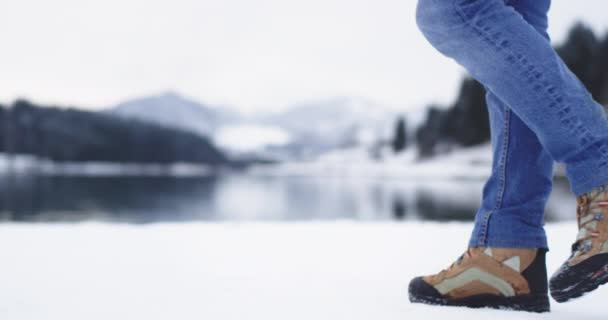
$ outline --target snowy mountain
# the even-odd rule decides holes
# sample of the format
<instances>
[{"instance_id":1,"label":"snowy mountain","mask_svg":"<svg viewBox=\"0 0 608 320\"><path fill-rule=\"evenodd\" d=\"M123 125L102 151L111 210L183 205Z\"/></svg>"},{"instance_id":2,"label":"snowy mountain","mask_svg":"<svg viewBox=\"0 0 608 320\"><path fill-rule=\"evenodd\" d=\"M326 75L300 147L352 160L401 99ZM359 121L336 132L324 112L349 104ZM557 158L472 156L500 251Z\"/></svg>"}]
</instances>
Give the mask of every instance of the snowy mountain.
<instances>
[{"instance_id":1,"label":"snowy mountain","mask_svg":"<svg viewBox=\"0 0 608 320\"><path fill-rule=\"evenodd\" d=\"M379 126L386 124L386 121L394 121L394 115L381 105L362 98L346 97L338 97L329 99L310 101L294 105L290 107L285 111L278 114L271 115L264 117L263 122L271 123L277 125L297 134L311 134L320 136L335 135L336 133L350 131L354 128L371 128L375 129Z\"/></svg>"},{"instance_id":2,"label":"snowy mountain","mask_svg":"<svg viewBox=\"0 0 608 320\"><path fill-rule=\"evenodd\" d=\"M229 110L209 107L190 99L184 97L174 92L167 92L160 95L140 98L135 99L124 102L110 109L108 112L115 115L126 118L131 118L154 123L160 124L164 126L188 130L208 136L212 136L217 129L227 123L234 121L238 117L235 113Z\"/></svg>"},{"instance_id":3,"label":"snowy mountain","mask_svg":"<svg viewBox=\"0 0 608 320\"><path fill-rule=\"evenodd\" d=\"M246 116L227 108L211 107L192 100L173 92L167 93L130 100L111 108L108 112L117 116L157 123L165 126L192 131L212 138L219 147L233 154L257 154L285 160L294 159L314 158L332 150L356 146L368 147L391 138L398 113L368 99L353 97L342 97L314 100L293 105L278 113L261 114Z\"/></svg>"},{"instance_id":4,"label":"snowy mountain","mask_svg":"<svg viewBox=\"0 0 608 320\"><path fill-rule=\"evenodd\" d=\"M334 149L348 147L356 145L370 145L389 136L393 128L397 116L394 112L376 103L362 98L346 97L339 97L330 99L311 101L295 105L280 113L262 116L257 120L262 123L279 127L290 133L290 143L274 150L278 152L303 158L314 157Z\"/></svg>"}]
</instances>

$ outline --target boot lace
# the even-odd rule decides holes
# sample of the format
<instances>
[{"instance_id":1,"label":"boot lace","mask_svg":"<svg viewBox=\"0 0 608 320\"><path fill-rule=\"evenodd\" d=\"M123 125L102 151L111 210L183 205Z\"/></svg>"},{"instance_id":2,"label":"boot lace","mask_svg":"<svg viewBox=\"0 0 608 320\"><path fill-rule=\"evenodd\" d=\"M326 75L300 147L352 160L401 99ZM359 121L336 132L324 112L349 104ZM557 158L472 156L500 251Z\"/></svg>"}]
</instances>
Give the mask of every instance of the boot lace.
<instances>
[{"instance_id":1,"label":"boot lace","mask_svg":"<svg viewBox=\"0 0 608 320\"><path fill-rule=\"evenodd\" d=\"M470 247L467 251L460 256L447 268L442 270L438 275L438 276L442 276L444 274L448 272L454 267L458 265L462 262L465 257L470 258L472 254L471 253L471 249Z\"/></svg>"},{"instance_id":2,"label":"boot lace","mask_svg":"<svg viewBox=\"0 0 608 320\"><path fill-rule=\"evenodd\" d=\"M577 198L577 219L579 231L576 242L573 244L572 249L574 256L582 255L590 251L593 247L593 239L599 237L600 233L597 228L597 222L606 219L602 210L596 210L608 206L608 201L600 201L598 198L604 194L604 192L598 192L595 194L586 194Z\"/></svg>"}]
</instances>

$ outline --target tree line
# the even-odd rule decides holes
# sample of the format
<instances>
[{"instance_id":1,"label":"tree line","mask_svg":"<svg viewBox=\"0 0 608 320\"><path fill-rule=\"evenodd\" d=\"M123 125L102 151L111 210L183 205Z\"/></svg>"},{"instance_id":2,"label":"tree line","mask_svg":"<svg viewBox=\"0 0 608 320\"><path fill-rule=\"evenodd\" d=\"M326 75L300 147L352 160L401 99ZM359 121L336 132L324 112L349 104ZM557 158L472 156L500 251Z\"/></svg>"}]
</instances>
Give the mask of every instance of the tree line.
<instances>
[{"instance_id":1,"label":"tree line","mask_svg":"<svg viewBox=\"0 0 608 320\"><path fill-rule=\"evenodd\" d=\"M227 159L212 143L208 138L189 132L135 120L125 119L103 113L37 105L25 100L17 100L9 108L0 105L0 151L4 152L33 155L59 162L75 162L84 161L167 164L177 162L199 163L215 165L227 163Z\"/></svg>"}]
</instances>

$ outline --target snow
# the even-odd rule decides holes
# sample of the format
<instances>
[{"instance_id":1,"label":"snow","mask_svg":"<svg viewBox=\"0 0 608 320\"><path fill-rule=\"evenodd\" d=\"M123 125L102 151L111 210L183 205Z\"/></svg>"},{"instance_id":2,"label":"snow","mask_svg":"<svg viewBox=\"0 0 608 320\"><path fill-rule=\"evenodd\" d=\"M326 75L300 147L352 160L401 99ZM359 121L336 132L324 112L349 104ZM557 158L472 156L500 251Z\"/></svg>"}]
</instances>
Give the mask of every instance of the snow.
<instances>
[{"instance_id":1,"label":"snow","mask_svg":"<svg viewBox=\"0 0 608 320\"><path fill-rule=\"evenodd\" d=\"M242 152L251 152L264 149L269 146L281 146L290 142L290 136L288 132L276 126L270 126L250 124L237 124L221 127L214 135L214 142L221 148L233 151Z\"/></svg>"},{"instance_id":2,"label":"snow","mask_svg":"<svg viewBox=\"0 0 608 320\"><path fill-rule=\"evenodd\" d=\"M15 155L9 156L5 153L0 153L0 174L9 171L9 170L19 172L31 170L36 166L37 162L36 158L32 156L28 155Z\"/></svg>"},{"instance_id":3,"label":"snow","mask_svg":"<svg viewBox=\"0 0 608 320\"><path fill-rule=\"evenodd\" d=\"M216 107L209 107L189 98L184 97L177 93L170 91L159 95L142 97L123 102L107 110L108 113L130 119L137 119L148 122L156 123L167 127L183 129L204 135L211 135L220 126L231 117L231 109L224 107L224 113Z\"/></svg>"},{"instance_id":4,"label":"snow","mask_svg":"<svg viewBox=\"0 0 608 320\"><path fill-rule=\"evenodd\" d=\"M84 162L56 162L45 159L41 159L28 155L15 155L9 158L5 153L0 153L0 173L5 173L9 172L21 174L34 172L38 174L51 175L74 176L163 176L186 177L208 176L217 172L217 168L208 165L195 163L181 163L161 164L139 163L94 162L96 161Z\"/></svg>"},{"instance_id":5,"label":"snow","mask_svg":"<svg viewBox=\"0 0 608 320\"><path fill-rule=\"evenodd\" d=\"M417 152L414 148L410 148L399 154L387 156L382 160L375 160L371 158L368 151L362 148L354 148L343 150L339 150L324 154L315 161L287 162L274 166L261 166L253 167L249 172L259 174L284 175L302 175L321 174L331 176L364 176L371 177L404 178L453 179L485 179L491 174L492 155L489 143L474 147L462 149L443 155L439 155L429 159L417 160Z\"/></svg>"},{"instance_id":6,"label":"snow","mask_svg":"<svg viewBox=\"0 0 608 320\"><path fill-rule=\"evenodd\" d=\"M283 112L265 117L264 121L283 127L294 133L303 133L310 134L329 139L335 138L342 139L346 138L345 135L351 133L353 127L359 127L372 128L375 130L385 128L390 124L391 126L396 120L396 114L389 108L377 102L360 97L354 97L345 96L341 97L336 97L305 101L292 105Z\"/></svg>"},{"instance_id":7,"label":"snow","mask_svg":"<svg viewBox=\"0 0 608 320\"><path fill-rule=\"evenodd\" d=\"M158 164L130 163L115 163L93 162L78 162L58 163L42 160L37 168L35 169L37 173L48 175L75 176L166 176L181 177L208 176L214 174L214 168L208 165L191 163Z\"/></svg>"},{"instance_id":8,"label":"snow","mask_svg":"<svg viewBox=\"0 0 608 320\"><path fill-rule=\"evenodd\" d=\"M129 119L137 119L175 128L191 131L210 137L228 152L265 152L267 147L282 148L291 157L297 156L288 144L305 145L316 154L328 148L334 148L354 140L369 143L391 134L397 114L375 102L359 97L338 97L322 99L295 104L280 112L251 115L242 114L227 106L209 106L182 96L178 93L169 91L162 94L129 100L107 110L108 113ZM419 121L422 109L412 111L414 120ZM408 111L404 116L410 115Z\"/></svg>"},{"instance_id":9,"label":"snow","mask_svg":"<svg viewBox=\"0 0 608 320\"><path fill-rule=\"evenodd\" d=\"M271 166L253 166L250 172L256 174L302 176L320 174L328 176L353 177L405 178L442 180L446 179L467 180L485 180L491 174L492 162L491 144L485 143L477 146L457 149L445 154L440 154L427 159L419 159L416 147L410 147L398 154L384 152L381 159L373 159L368 149L361 147L356 147L345 149L340 149L325 153L312 161L290 161ZM565 168L560 164L556 164L554 172L556 176L565 177Z\"/></svg>"},{"instance_id":10,"label":"snow","mask_svg":"<svg viewBox=\"0 0 608 320\"><path fill-rule=\"evenodd\" d=\"M407 299L407 283L413 276L439 271L464 251L471 225L458 223L443 224L414 222L402 223L360 223L340 221L328 223L268 224L252 223L164 224L143 226L102 224L48 225L0 224L0 251L3 255L0 276L0 314L3 319L212 319L316 319L400 319L534 319L605 319L605 304L608 288L603 288L579 300L565 304L552 303L553 313L541 315L517 312L436 307L410 304ZM553 247L548 256L549 272L553 271L567 255L576 227L573 223L548 225L548 231Z\"/></svg>"}]
</instances>

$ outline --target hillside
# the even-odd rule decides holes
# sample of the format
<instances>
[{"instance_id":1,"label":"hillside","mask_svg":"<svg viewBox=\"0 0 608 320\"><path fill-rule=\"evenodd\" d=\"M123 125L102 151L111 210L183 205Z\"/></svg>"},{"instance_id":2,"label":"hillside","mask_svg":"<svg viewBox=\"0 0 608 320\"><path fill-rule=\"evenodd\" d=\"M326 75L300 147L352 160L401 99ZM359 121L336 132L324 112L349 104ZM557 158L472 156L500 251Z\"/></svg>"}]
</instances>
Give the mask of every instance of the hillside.
<instances>
[{"instance_id":1,"label":"hillside","mask_svg":"<svg viewBox=\"0 0 608 320\"><path fill-rule=\"evenodd\" d=\"M23 99L14 103L9 110L0 107L0 151L21 154L27 154L59 162L92 162L164 163L187 162L191 163L218 164L228 163L226 157L206 138L200 135L179 129L167 128L154 124L133 120L128 120L105 114L78 110L44 106L38 106Z\"/></svg>"}]
</instances>

